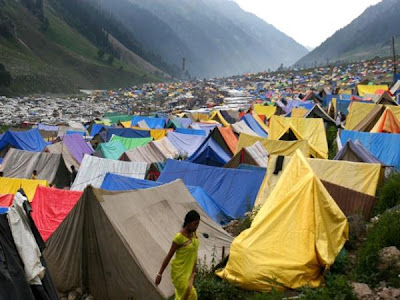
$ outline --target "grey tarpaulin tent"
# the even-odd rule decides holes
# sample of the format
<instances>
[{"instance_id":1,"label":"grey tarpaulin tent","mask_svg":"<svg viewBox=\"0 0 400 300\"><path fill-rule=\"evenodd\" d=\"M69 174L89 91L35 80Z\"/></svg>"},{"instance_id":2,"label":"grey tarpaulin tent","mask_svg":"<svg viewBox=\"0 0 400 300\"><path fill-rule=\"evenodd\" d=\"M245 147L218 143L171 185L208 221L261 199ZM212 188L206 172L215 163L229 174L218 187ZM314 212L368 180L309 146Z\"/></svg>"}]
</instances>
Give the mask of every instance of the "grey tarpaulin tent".
<instances>
[{"instance_id":1,"label":"grey tarpaulin tent","mask_svg":"<svg viewBox=\"0 0 400 300\"><path fill-rule=\"evenodd\" d=\"M5 157L1 166L0 171L4 172L4 177L17 178L25 178L30 179L34 170L37 170L38 174L38 179L42 179L54 184L58 187L63 188L61 187L69 186L70 182L70 174L66 166L63 158L61 154L48 153L42 152L31 152L12 148L8 152Z\"/></svg>"},{"instance_id":2,"label":"grey tarpaulin tent","mask_svg":"<svg viewBox=\"0 0 400 300\"><path fill-rule=\"evenodd\" d=\"M96 300L143 299L150 300L171 297L174 292L169 267L165 271L162 283L156 288L153 281L170 247L174 234L180 230L185 214L193 208L201 214L201 221L198 231L200 242L198 258L203 259L210 265L214 254L217 261L222 258L223 249L228 253L232 237L206 215L188 191L182 181L178 180L161 186L144 190L113 192L87 187L81 198L64 221L48 240L45 255L58 290L64 292L79 287L86 288Z\"/></svg>"}]
</instances>

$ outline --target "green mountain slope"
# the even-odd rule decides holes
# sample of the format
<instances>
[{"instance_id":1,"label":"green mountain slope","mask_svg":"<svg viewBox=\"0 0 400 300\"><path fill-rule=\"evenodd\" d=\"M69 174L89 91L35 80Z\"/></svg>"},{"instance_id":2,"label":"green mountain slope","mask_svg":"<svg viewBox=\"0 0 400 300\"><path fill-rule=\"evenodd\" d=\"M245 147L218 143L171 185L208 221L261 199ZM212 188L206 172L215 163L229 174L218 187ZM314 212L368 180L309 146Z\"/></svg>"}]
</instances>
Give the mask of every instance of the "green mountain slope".
<instances>
[{"instance_id":1,"label":"green mountain slope","mask_svg":"<svg viewBox=\"0 0 400 300\"><path fill-rule=\"evenodd\" d=\"M298 61L295 65L304 66L311 66L315 64L324 64L328 62L343 61L352 61L372 58L376 56L386 57L391 55L391 40L392 36L397 37L397 46L400 46L400 0L384 0L381 2L368 8L357 18L346 27L339 30L318 47Z\"/></svg>"},{"instance_id":2,"label":"green mountain slope","mask_svg":"<svg viewBox=\"0 0 400 300\"><path fill-rule=\"evenodd\" d=\"M11 74L13 78L11 86L1 90L2 94L20 94L49 92L54 93L76 93L80 88L91 89L99 89L123 87L150 81L161 81L160 72L155 67L143 68L143 64L139 66L131 63L124 63L117 59L110 64L107 60L108 54L100 60L98 56L98 47L67 24L62 17L46 0L43 4L43 12L48 21L48 27L45 31L43 22L22 4L13 0L0 0L0 61Z\"/></svg>"}]
</instances>

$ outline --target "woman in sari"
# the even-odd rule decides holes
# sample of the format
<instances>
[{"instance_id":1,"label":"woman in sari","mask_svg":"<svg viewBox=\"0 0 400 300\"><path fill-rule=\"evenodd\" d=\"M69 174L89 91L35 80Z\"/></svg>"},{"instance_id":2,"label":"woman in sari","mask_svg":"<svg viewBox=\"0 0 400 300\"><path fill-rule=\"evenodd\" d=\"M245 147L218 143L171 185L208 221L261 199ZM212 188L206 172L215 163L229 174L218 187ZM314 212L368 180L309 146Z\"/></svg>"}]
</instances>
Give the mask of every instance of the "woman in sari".
<instances>
[{"instance_id":1,"label":"woman in sari","mask_svg":"<svg viewBox=\"0 0 400 300\"><path fill-rule=\"evenodd\" d=\"M158 287L162 279L162 274L175 253L175 256L171 263L171 276L175 289L175 300L197 300L197 293L193 286L199 242L196 232L200 221L200 216L196 211L192 210L186 214L182 230L175 235L170 249L164 261L156 278L155 283Z\"/></svg>"}]
</instances>

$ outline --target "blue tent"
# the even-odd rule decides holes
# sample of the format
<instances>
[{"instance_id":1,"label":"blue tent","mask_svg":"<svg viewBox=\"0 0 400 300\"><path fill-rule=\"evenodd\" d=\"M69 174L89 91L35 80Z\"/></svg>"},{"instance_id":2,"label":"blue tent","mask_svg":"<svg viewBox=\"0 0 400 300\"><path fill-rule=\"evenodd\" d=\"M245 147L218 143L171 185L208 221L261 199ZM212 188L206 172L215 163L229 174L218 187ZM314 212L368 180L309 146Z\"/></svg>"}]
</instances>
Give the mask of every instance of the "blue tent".
<instances>
[{"instance_id":1,"label":"blue tent","mask_svg":"<svg viewBox=\"0 0 400 300\"><path fill-rule=\"evenodd\" d=\"M107 131L106 138L106 142L107 142L111 139L112 135L115 135L128 138L139 138L150 137L150 131L146 130L136 130L128 128L108 128Z\"/></svg>"},{"instance_id":2,"label":"blue tent","mask_svg":"<svg viewBox=\"0 0 400 300\"><path fill-rule=\"evenodd\" d=\"M192 120L188 118L180 118L176 117L172 120L178 122L179 122L182 128L187 128L192 124Z\"/></svg>"},{"instance_id":3,"label":"blue tent","mask_svg":"<svg viewBox=\"0 0 400 300\"><path fill-rule=\"evenodd\" d=\"M384 163L388 166L393 166L400 170L400 134L378 133L361 132L353 131L342 131L340 137L342 145L346 144L348 140L356 141L357 140L378 159Z\"/></svg>"},{"instance_id":4,"label":"blue tent","mask_svg":"<svg viewBox=\"0 0 400 300\"><path fill-rule=\"evenodd\" d=\"M102 124L93 124L91 128L90 134L91 136L95 136L97 134L104 128L106 128L110 127Z\"/></svg>"},{"instance_id":5,"label":"blue tent","mask_svg":"<svg viewBox=\"0 0 400 300\"><path fill-rule=\"evenodd\" d=\"M42 152L47 145L37 129L33 129L26 131L20 131L20 132L8 130L3 136L0 140L0 150L4 149L5 147L10 146L17 149L22 150L37 152Z\"/></svg>"},{"instance_id":6,"label":"blue tent","mask_svg":"<svg viewBox=\"0 0 400 300\"><path fill-rule=\"evenodd\" d=\"M265 139L268 135L267 134L257 122L253 117L253 116L249 114L245 114L242 119L245 121L245 122L255 133L261 137L265 137Z\"/></svg>"},{"instance_id":7,"label":"blue tent","mask_svg":"<svg viewBox=\"0 0 400 300\"><path fill-rule=\"evenodd\" d=\"M133 178L110 173L107 173L105 177L101 186L102 189L113 191L132 190L143 189L150 188L162 185L164 183L152 181ZM194 198L207 214L216 222L222 224L227 223L230 219L225 213L222 208L218 206L215 202L201 187L193 186L186 186Z\"/></svg>"},{"instance_id":8,"label":"blue tent","mask_svg":"<svg viewBox=\"0 0 400 300\"><path fill-rule=\"evenodd\" d=\"M222 168L200 165L187 162L172 160L167 160L166 166L157 181L166 183L178 179L182 179L186 185L200 186L215 200L218 205L224 209L228 216L235 219L244 217L245 212L252 210L257 195L265 175L265 171L261 170L245 170Z\"/></svg>"},{"instance_id":9,"label":"blue tent","mask_svg":"<svg viewBox=\"0 0 400 300\"><path fill-rule=\"evenodd\" d=\"M185 134L196 135L205 136L207 135L205 130L190 129L186 128L178 128L174 131L178 133Z\"/></svg>"},{"instance_id":10,"label":"blue tent","mask_svg":"<svg viewBox=\"0 0 400 300\"><path fill-rule=\"evenodd\" d=\"M5 207L0 207L0 214L6 214L8 212L9 208Z\"/></svg>"},{"instance_id":11,"label":"blue tent","mask_svg":"<svg viewBox=\"0 0 400 300\"><path fill-rule=\"evenodd\" d=\"M232 157L226 153L218 143L210 136L203 142L203 143L191 156L187 158L187 161L194 163L212 166L223 167Z\"/></svg>"},{"instance_id":12,"label":"blue tent","mask_svg":"<svg viewBox=\"0 0 400 300\"><path fill-rule=\"evenodd\" d=\"M162 129L164 128L166 124L166 120L162 118L149 117L143 116L133 116L132 119L131 126L137 126L140 121L145 121L148 127L152 129Z\"/></svg>"},{"instance_id":13,"label":"blue tent","mask_svg":"<svg viewBox=\"0 0 400 300\"><path fill-rule=\"evenodd\" d=\"M81 135L83 137L85 136L85 132L81 131L67 130L66 135L70 135L75 134Z\"/></svg>"},{"instance_id":14,"label":"blue tent","mask_svg":"<svg viewBox=\"0 0 400 300\"><path fill-rule=\"evenodd\" d=\"M167 135L168 140L178 149L181 155L186 154L188 155L186 156L191 156L200 146L205 140L207 138L204 136L183 134L175 132L168 132Z\"/></svg>"}]
</instances>

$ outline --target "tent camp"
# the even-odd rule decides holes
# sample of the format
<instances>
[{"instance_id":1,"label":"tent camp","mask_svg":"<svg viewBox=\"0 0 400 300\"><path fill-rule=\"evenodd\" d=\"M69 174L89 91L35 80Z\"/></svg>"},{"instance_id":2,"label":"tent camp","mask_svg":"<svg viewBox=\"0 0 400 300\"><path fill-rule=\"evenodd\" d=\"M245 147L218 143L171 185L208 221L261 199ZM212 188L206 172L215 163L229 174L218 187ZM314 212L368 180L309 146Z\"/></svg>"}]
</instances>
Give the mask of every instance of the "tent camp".
<instances>
[{"instance_id":1,"label":"tent camp","mask_svg":"<svg viewBox=\"0 0 400 300\"><path fill-rule=\"evenodd\" d=\"M311 159L307 158L307 162L311 167L316 175L322 180L346 187L359 192L373 196L376 194L377 188L382 176L380 164L372 164L343 161L338 161L318 159ZM264 179L263 183L257 196L255 206L262 206L277 184L278 181L282 175L282 170L285 170L291 159L289 156L282 157L271 155L268 164L267 173Z\"/></svg>"},{"instance_id":2,"label":"tent camp","mask_svg":"<svg viewBox=\"0 0 400 300\"><path fill-rule=\"evenodd\" d=\"M19 189L23 189L29 201L33 201L32 200L35 194L36 190L39 185L48 187L49 185L47 181L45 180L40 180L24 179L14 178L0 177L0 195L11 195L9 194L15 195Z\"/></svg>"},{"instance_id":3,"label":"tent camp","mask_svg":"<svg viewBox=\"0 0 400 300\"><path fill-rule=\"evenodd\" d=\"M25 131L13 131L9 130L1 137L0 142L0 157L4 157L9 149L14 148L21 150L36 152L40 152L46 147L46 143L43 139L38 130L39 129L32 129Z\"/></svg>"},{"instance_id":4,"label":"tent camp","mask_svg":"<svg viewBox=\"0 0 400 300\"><path fill-rule=\"evenodd\" d=\"M322 282L324 273L334 262L336 257L348 238L348 224L345 216L330 195L299 150L293 157L273 191L254 219L250 228L244 231L233 241L228 262L225 268L221 271L217 275L244 289L262 291L285 288L295 289L304 286L318 287Z\"/></svg>"},{"instance_id":5,"label":"tent camp","mask_svg":"<svg viewBox=\"0 0 400 300\"><path fill-rule=\"evenodd\" d=\"M110 173L107 173L101 186L101 190L102 189L113 191L134 190L150 188L160 186L164 183L154 181L138 179L114 174ZM227 223L230 219L226 214L222 208L200 187L194 186L186 186L189 191L193 197L202 208L212 220L219 224L223 224Z\"/></svg>"},{"instance_id":6,"label":"tent camp","mask_svg":"<svg viewBox=\"0 0 400 300\"><path fill-rule=\"evenodd\" d=\"M166 165L159 178L158 181L164 183L173 181L177 179L182 179L186 185L202 187L216 202L227 213L229 217L235 219L243 217L246 212L251 210L252 208L260 186L265 175L265 170L249 170L231 169L207 166L180 161L172 160L167 160Z\"/></svg>"},{"instance_id":7,"label":"tent camp","mask_svg":"<svg viewBox=\"0 0 400 300\"><path fill-rule=\"evenodd\" d=\"M107 128L105 131L105 137L106 138L99 142L108 142L112 137L114 135L127 138L141 138L150 137L150 131L144 130L137 130L129 128Z\"/></svg>"},{"instance_id":8,"label":"tent camp","mask_svg":"<svg viewBox=\"0 0 400 300\"><path fill-rule=\"evenodd\" d=\"M349 140L357 141L357 140L377 158L388 166L393 166L399 170L400 170L400 134L378 133L359 132L353 131L348 131L346 130L341 132L340 139L341 144L343 145Z\"/></svg>"},{"instance_id":9,"label":"tent camp","mask_svg":"<svg viewBox=\"0 0 400 300\"><path fill-rule=\"evenodd\" d=\"M51 188L43 186L38 186L34 197L31 204L32 208L32 217L45 243L48 239L63 221L82 195L82 191L73 191Z\"/></svg>"},{"instance_id":10,"label":"tent camp","mask_svg":"<svg viewBox=\"0 0 400 300\"><path fill-rule=\"evenodd\" d=\"M63 137L62 141L51 145L47 146L44 151L56 154L61 154L69 171L71 172L71 166L73 165L77 171L78 170L85 154L91 155L94 152L92 147L86 143L82 137L78 135L70 135Z\"/></svg>"},{"instance_id":11,"label":"tent camp","mask_svg":"<svg viewBox=\"0 0 400 300\"><path fill-rule=\"evenodd\" d=\"M5 177L16 178L25 178L30 179L35 169L37 171L39 180L45 180L55 185L60 188L62 188L70 185L70 173L66 166L62 155L42 152L32 152L14 149L10 149L6 155L1 165L0 170L3 172Z\"/></svg>"},{"instance_id":12,"label":"tent camp","mask_svg":"<svg viewBox=\"0 0 400 300\"><path fill-rule=\"evenodd\" d=\"M207 138L199 147L193 154L186 159L189 162L205 165L221 167L227 163L231 159L231 155L225 152L223 148L212 138L212 135L209 135Z\"/></svg>"},{"instance_id":13,"label":"tent camp","mask_svg":"<svg viewBox=\"0 0 400 300\"><path fill-rule=\"evenodd\" d=\"M239 167L239 165L243 164L257 166L267 168L267 165L269 154L268 152L261 142L258 141L254 144L248 147L243 148L236 154L234 156L224 167L227 168L235 168Z\"/></svg>"},{"instance_id":14,"label":"tent camp","mask_svg":"<svg viewBox=\"0 0 400 300\"><path fill-rule=\"evenodd\" d=\"M48 240L45 255L58 290L64 292L80 287L89 292L97 300L120 299L141 299L156 300L174 295L174 288L171 281L169 267L165 270L163 280L157 288L154 284L154 276L157 272L170 247L174 235L181 229L184 216L191 209L198 211L202 217L198 231L200 242L198 257L209 267L214 254L218 262L222 257L222 252L228 253L232 238L218 225L211 220L192 197L182 182L177 181L170 184L142 190L115 192L106 191L90 187L86 188L81 198L64 221Z\"/></svg>"},{"instance_id":15,"label":"tent camp","mask_svg":"<svg viewBox=\"0 0 400 300\"><path fill-rule=\"evenodd\" d=\"M324 126L323 119L319 118L314 119L312 118L287 118L279 116L272 116L270 120L270 124L269 139L274 140L307 140L310 146L311 155L316 158L328 158L328 147L325 129Z\"/></svg>"},{"instance_id":16,"label":"tent camp","mask_svg":"<svg viewBox=\"0 0 400 300\"><path fill-rule=\"evenodd\" d=\"M166 123L165 119L161 118L150 117L142 116L134 116L132 117L131 126L138 126L140 122L145 122L149 129L161 129L165 127Z\"/></svg>"},{"instance_id":17,"label":"tent camp","mask_svg":"<svg viewBox=\"0 0 400 300\"><path fill-rule=\"evenodd\" d=\"M290 141L272 140L253 136L242 133L239 137L236 153L238 153L244 148L251 146L257 142L261 142L261 143L270 155L281 155L290 156L294 154L298 148L306 157L310 157L310 147L307 141L303 140L297 141Z\"/></svg>"},{"instance_id":18,"label":"tent camp","mask_svg":"<svg viewBox=\"0 0 400 300\"><path fill-rule=\"evenodd\" d=\"M128 162L105 159L91 156L85 155L78 173L76 178L70 190L84 190L87 185L91 185L95 187L100 187L103 181L105 174L109 172L136 178L144 179L148 168L148 164L143 162Z\"/></svg>"},{"instance_id":19,"label":"tent camp","mask_svg":"<svg viewBox=\"0 0 400 300\"><path fill-rule=\"evenodd\" d=\"M180 155L185 156L191 156L200 146L206 139L206 137L204 136L192 135L188 135L174 132L170 132L166 135L170 143L177 149L178 149Z\"/></svg>"}]
</instances>

